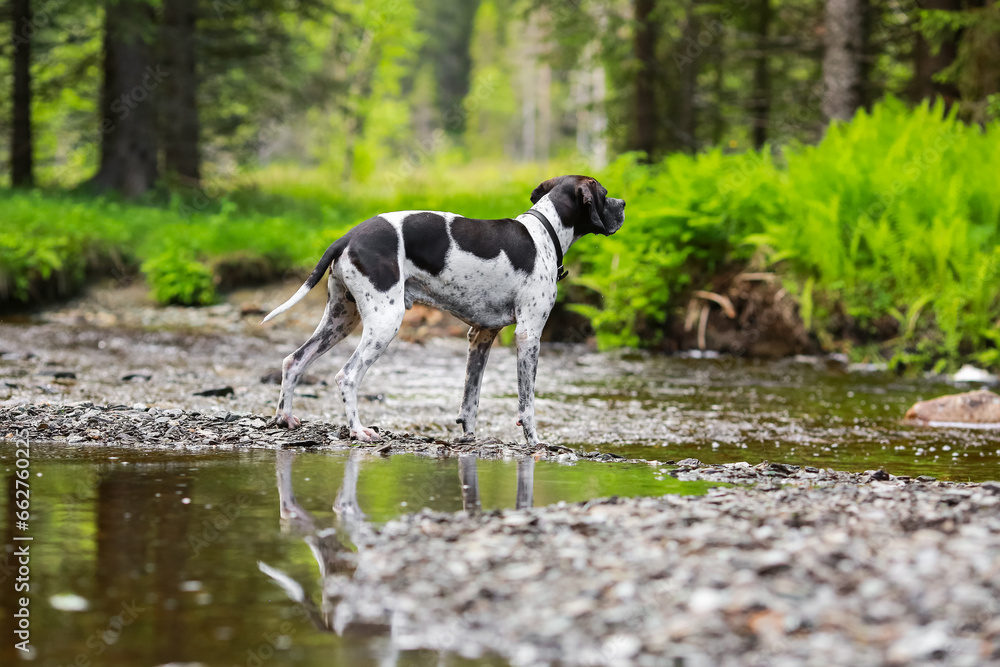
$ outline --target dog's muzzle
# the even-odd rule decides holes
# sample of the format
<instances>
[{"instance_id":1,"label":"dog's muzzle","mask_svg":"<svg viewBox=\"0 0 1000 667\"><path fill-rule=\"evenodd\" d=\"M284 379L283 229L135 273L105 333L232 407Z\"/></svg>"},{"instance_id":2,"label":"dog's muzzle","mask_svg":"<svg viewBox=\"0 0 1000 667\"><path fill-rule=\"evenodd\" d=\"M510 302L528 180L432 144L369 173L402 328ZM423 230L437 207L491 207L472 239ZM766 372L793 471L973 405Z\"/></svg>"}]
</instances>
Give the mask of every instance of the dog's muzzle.
<instances>
[{"instance_id":1,"label":"dog's muzzle","mask_svg":"<svg viewBox=\"0 0 1000 667\"><path fill-rule=\"evenodd\" d=\"M607 235L613 234L621 228L624 222L624 215L625 201L622 199L607 198L605 208L605 219L610 223Z\"/></svg>"}]
</instances>

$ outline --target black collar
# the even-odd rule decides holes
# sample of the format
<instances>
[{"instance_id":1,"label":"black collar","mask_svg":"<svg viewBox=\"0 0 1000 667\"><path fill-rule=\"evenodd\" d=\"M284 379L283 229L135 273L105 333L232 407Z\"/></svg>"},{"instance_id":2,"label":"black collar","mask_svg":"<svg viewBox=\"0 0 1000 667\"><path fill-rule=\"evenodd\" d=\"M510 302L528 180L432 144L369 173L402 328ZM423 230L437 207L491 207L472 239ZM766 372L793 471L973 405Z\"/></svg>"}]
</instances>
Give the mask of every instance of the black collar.
<instances>
[{"instance_id":1,"label":"black collar","mask_svg":"<svg viewBox=\"0 0 1000 667\"><path fill-rule=\"evenodd\" d=\"M555 249L557 260L557 281L561 280L569 274L563 265L563 253L559 239L553 227L545 215L534 209L529 209L526 213L532 215L538 219L549 234Z\"/></svg>"}]
</instances>

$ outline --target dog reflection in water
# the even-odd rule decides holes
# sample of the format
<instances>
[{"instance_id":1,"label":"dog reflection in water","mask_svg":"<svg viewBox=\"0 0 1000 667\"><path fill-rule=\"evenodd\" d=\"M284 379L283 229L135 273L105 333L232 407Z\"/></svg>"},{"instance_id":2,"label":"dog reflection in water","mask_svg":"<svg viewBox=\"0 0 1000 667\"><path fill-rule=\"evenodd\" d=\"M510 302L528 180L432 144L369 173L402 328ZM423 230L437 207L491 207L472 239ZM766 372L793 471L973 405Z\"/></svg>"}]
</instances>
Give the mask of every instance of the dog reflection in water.
<instances>
[{"instance_id":1,"label":"dog reflection in water","mask_svg":"<svg viewBox=\"0 0 1000 667\"><path fill-rule=\"evenodd\" d=\"M382 636L386 639L377 649L383 657L391 657L389 664L395 664L396 651L386 636L391 627L388 611L380 619L358 618L355 612L356 606L345 601L345 594L349 594L355 569L365 557L365 546L376 530L366 519L357 499L360 454L352 452L345 466L343 480L333 505L335 518L331 527L320 527L315 517L298 503L293 490L292 464L296 456L296 450L281 450L276 453L276 474L279 497L279 515L282 532L300 535L309 547L319 567L321 583L321 602L318 606L300 583L284 572L258 560L259 569L278 584L318 629L353 636ZM474 515L481 512L476 456L464 455L458 459L458 473L464 511ZM534 458L525 457L517 462L516 509L525 509L533 506L533 486Z\"/></svg>"}]
</instances>

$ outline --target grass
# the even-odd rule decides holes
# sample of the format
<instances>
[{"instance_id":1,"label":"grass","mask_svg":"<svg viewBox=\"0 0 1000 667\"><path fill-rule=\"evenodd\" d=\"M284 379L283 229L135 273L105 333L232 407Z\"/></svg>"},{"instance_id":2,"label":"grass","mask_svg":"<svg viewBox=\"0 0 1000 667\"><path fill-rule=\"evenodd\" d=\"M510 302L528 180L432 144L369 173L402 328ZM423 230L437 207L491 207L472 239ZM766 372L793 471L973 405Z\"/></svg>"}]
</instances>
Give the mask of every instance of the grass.
<instances>
[{"instance_id":1,"label":"grass","mask_svg":"<svg viewBox=\"0 0 1000 667\"><path fill-rule=\"evenodd\" d=\"M1000 194L994 166L1000 163L1000 127L967 127L938 106L907 107L890 98L848 123L833 125L819 145L730 153L717 149L692 156L675 154L654 165L641 164L636 155L624 155L597 176L612 193L629 201L625 227L612 238L584 238L569 255L571 277L563 291L592 322L604 347L656 345L682 311L692 290L709 288L718 275L748 267L776 272L799 304L800 315L816 340L826 348L862 355L875 351L904 365L939 369L969 360L998 369L1000 363ZM156 299L163 303L203 304L214 301L217 288L310 269L325 248L354 224L380 211L413 209L451 210L475 217L502 217L527 209L530 190L553 174L585 171L578 164L520 165L425 165L411 173L389 171L366 182L341 187L329 173L276 165L225 186L214 198L180 192L143 205L58 192L0 192L0 300L23 302L66 295L83 284L89 273L104 273L119 267L142 267Z\"/></svg>"},{"instance_id":2,"label":"grass","mask_svg":"<svg viewBox=\"0 0 1000 667\"><path fill-rule=\"evenodd\" d=\"M424 174L388 186L389 181L334 187L335 179L325 172L278 166L255 173L253 178L231 183L214 198L197 193L174 192L161 201L138 204L65 192L0 190L0 301L28 302L44 298L67 296L82 285L88 273L128 266L141 266L158 302L201 305L213 302L215 284L226 284L228 272L255 268L261 281L278 276L286 271L311 269L326 247L357 223L381 211L415 209L455 210L471 216L500 217L529 208L528 194L548 171L539 165L506 171L475 167Z\"/></svg>"}]
</instances>

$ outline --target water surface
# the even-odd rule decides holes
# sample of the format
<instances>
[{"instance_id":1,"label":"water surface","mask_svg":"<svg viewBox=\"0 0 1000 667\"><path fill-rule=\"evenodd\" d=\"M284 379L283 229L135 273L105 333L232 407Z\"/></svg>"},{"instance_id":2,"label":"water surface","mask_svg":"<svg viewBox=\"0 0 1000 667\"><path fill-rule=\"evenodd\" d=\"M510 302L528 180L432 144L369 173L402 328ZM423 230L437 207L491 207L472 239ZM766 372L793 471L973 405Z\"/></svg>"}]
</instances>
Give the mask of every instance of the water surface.
<instances>
[{"instance_id":1,"label":"water surface","mask_svg":"<svg viewBox=\"0 0 1000 667\"><path fill-rule=\"evenodd\" d=\"M567 363L556 370L566 380L541 397L557 407L556 432L571 446L589 449L599 442L599 448L634 458L676 460L692 457L711 463L746 461L754 465L764 460L853 471L883 468L894 475L927 475L954 481L1000 480L1000 431L959 428L934 428L903 423L901 417L917 401L979 388L935 380L901 378L889 373L846 372L841 366L787 361L771 363L731 359L688 359L650 355L620 355L611 362L606 355L566 356Z\"/></svg>"},{"instance_id":2,"label":"water surface","mask_svg":"<svg viewBox=\"0 0 1000 667\"><path fill-rule=\"evenodd\" d=\"M186 662L208 665L359 665L500 665L506 662L488 657L471 660L425 651L401 651L394 648L383 626L336 624L336 600L321 595L320 574L352 570L356 548L351 539L392 517L426 507L444 511L476 511L584 500L598 496L705 492L708 484L679 482L651 466L584 462L570 466L551 462L443 460L411 455L351 458L348 453L253 450L220 453L190 452L32 444L30 530L16 531L12 512L14 447L0 444L5 544L13 544L13 535L30 535L32 643L37 650L31 665L157 665ZM12 580L2 581L3 635L11 638ZM6 638L0 649L3 664L18 664L20 658ZM290 600L288 581L302 588L302 604Z\"/></svg>"}]
</instances>

